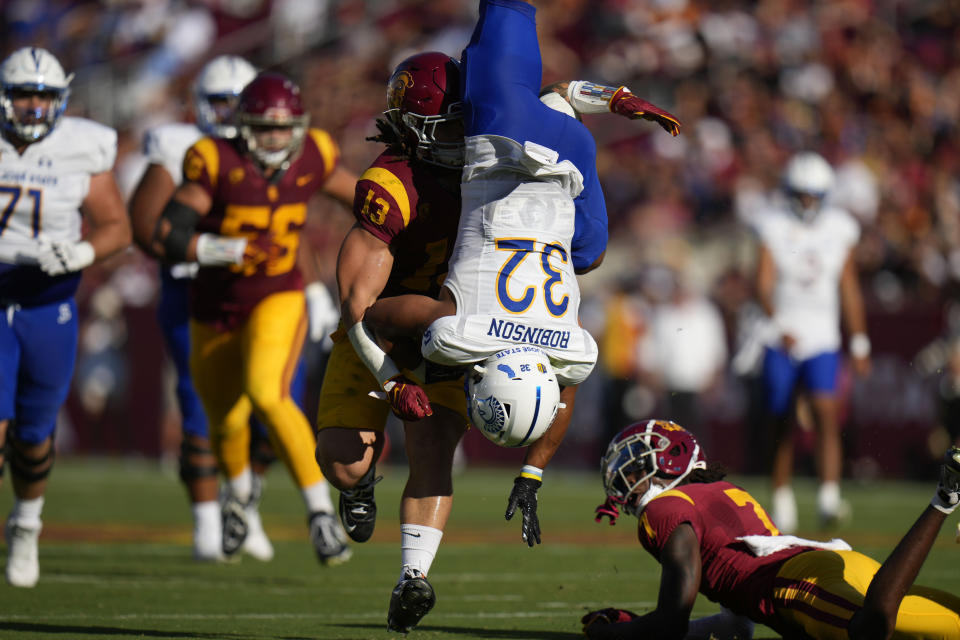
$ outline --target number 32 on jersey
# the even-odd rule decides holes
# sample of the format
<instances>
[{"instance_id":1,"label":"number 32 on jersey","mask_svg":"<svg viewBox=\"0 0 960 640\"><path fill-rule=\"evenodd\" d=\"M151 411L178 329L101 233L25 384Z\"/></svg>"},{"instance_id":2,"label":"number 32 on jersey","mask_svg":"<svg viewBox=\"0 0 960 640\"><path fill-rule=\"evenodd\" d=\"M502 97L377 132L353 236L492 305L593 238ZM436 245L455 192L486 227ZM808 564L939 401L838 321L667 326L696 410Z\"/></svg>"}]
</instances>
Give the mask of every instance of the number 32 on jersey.
<instances>
[{"instance_id":1,"label":"number 32 on jersey","mask_svg":"<svg viewBox=\"0 0 960 640\"><path fill-rule=\"evenodd\" d=\"M557 300L555 287L563 288L563 272L551 265L551 258L555 257L563 263L568 261L567 251L560 244L542 243L530 238L497 238L495 242L496 250L510 252L498 273L496 287L497 299L504 309L513 314L523 314L537 301L538 293L542 293L542 301L551 316L561 317L567 312L569 305L569 294L563 293ZM531 253L539 255L539 267L545 277L539 287L533 283L535 267L525 267L525 261ZM523 287L519 297L511 295L511 277L515 288ZM538 250L538 245L543 248Z\"/></svg>"}]
</instances>

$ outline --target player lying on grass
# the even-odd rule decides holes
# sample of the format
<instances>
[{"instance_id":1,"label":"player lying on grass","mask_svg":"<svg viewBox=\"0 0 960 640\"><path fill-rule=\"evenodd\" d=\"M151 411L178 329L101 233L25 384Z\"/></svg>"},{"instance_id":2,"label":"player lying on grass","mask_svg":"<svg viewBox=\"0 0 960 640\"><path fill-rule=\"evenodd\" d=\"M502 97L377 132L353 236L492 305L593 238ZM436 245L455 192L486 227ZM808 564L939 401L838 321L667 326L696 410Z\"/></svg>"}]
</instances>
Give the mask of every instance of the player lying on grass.
<instances>
[{"instance_id":1,"label":"player lying on grass","mask_svg":"<svg viewBox=\"0 0 960 640\"><path fill-rule=\"evenodd\" d=\"M911 586L944 521L960 501L960 448L949 449L940 467L940 481L932 501L882 566L838 539L823 543L781 534L757 501L743 489L723 480L726 471L716 464L709 465L693 434L673 422L649 420L626 427L609 443L601 468L607 501L597 509L597 521L606 516L614 523L621 510L639 518L638 540L661 563L662 573L656 609L642 615L610 607L583 615L584 633L592 640L611 640L648 637L663 640L692 638L751 639L752 621L770 627L787 638L871 640L897 638L960 638L960 597L927 587ZM698 591L725 608L725 612L712 617L689 620Z\"/></svg>"}]
</instances>

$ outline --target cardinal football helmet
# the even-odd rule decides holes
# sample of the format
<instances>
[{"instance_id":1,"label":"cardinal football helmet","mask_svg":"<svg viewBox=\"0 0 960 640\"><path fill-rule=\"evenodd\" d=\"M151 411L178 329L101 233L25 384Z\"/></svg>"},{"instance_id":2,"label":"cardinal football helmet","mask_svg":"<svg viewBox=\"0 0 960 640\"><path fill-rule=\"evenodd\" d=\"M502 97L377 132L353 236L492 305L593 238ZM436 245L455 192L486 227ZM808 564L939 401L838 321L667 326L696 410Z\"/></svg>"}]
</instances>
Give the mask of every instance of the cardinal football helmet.
<instances>
[{"instance_id":1,"label":"cardinal football helmet","mask_svg":"<svg viewBox=\"0 0 960 640\"><path fill-rule=\"evenodd\" d=\"M461 129L438 136L438 126L451 122L462 120L461 85L459 62L447 55L439 52L427 52L408 57L397 66L388 83L387 94L387 110L383 112L387 122L401 139L404 147L422 161L432 164L449 167L462 167L464 162L464 143Z\"/></svg>"},{"instance_id":2,"label":"cardinal football helmet","mask_svg":"<svg viewBox=\"0 0 960 640\"><path fill-rule=\"evenodd\" d=\"M290 162L300 150L309 124L309 116L304 109L298 85L281 73L265 72L256 76L242 91L237 109L239 132L249 152L266 167L281 168ZM256 128L290 128L292 132L290 139L278 148L268 148L257 141Z\"/></svg>"},{"instance_id":3,"label":"cardinal football helmet","mask_svg":"<svg viewBox=\"0 0 960 640\"><path fill-rule=\"evenodd\" d=\"M649 420L630 425L619 432L609 444L601 462L601 473L606 494L617 502L634 508L636 514L643 508L648 500L641 498L638 505L630 505L631 497L642 483L648 479L655 477L670 481L665 487L656 487L655 493L675 487L693 470L706 468L705 457L695 437L688 431L672 421Z\"/></svg>"},{"instance_id":4,"label":"cardinal football helmet","mask_svg":"<svg viewBox=\"0 0 960 640\"><path fill-rule=\"evenodd\" d=\"M789 199L792 210L803 220L811 220L817 213L823 200L834 185L834 171L826 160L816 152L802 152L793 156L789 161L784 171L783 178L784 189ZM812 204L800 202L801 195L813 198Z\"/></svg>"},{"instance_id":5,"label":"cardinal football helmet","mask_svg":"<svg viewBox=\"0 0 960 640\"><path fill-rule=\"evenodd\" d=\"M15 51L6 58L0 67L0 110L3 120L3 127L24 142L33 142L46 136L55 126L67 106L73 74L66 75L57 58L43 48L25 47ZM42 93L52 100L48 109L31 107L18 113L14 108L13 101L16 95Z\"/></svg>"},{"instance_id":6,"label":"cardinal football helmet","mask_svg":"<svg viewBox=\"0 0 960 640\"><path fill-rule=\"evenodd\" d=\"M471 422L488 439L501 446L512 447L527 446L540 438L553 421L560 405L560 393L558 383L548 359L541 349L530 346L519 346L500 351L472 368L467 374L466 383L468 414Z\"/></svg>"},{"instance_id":7,"label":"cardinal football helmet","mask_svg":"<svg viewBox=\"0 0 960 640\"><path fill-rule=\"evenodd\" d=\"M228 138L236 137L238 132L234 117L240 94L246 85L257 76L257 71L249 62L237 56L222 55L213 59L205 65L194 82L193 94L197 125L205 134Z\"/></svg>"}]
</instances>

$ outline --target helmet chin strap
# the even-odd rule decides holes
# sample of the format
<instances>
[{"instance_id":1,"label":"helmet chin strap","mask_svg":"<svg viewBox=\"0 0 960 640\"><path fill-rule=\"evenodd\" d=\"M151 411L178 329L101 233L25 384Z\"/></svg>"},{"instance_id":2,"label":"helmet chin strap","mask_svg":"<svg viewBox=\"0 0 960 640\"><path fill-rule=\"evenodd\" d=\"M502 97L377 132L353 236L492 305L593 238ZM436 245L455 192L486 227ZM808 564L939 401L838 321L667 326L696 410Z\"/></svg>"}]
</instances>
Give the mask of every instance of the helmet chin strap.
<instances>
[{"instance_id":1,"label":"helmet chin strap","mask_svg":"<svg viewBox=\"0 0 960 640\"><path fill-rule=\"evenodd\" d=\"M649 487L641 496L633 506L628 502L625 509L633 515L638 518L648 503L661 494L674 488L695 469L702 469L706 468L705 462L698 459L700 450L699 444L696 444L692 455L685 471L667 485L660 485L654 482L651 476Z\"/></svg>"}]
</instances>

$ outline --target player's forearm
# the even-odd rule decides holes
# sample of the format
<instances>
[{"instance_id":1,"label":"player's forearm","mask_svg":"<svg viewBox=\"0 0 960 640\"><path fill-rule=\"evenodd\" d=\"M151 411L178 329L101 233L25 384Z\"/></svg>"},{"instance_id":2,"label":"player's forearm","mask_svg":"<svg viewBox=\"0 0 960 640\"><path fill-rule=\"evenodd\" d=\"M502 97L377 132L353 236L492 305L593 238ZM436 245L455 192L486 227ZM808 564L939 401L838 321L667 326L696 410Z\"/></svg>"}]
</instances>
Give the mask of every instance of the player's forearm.
<instances>
[{"instance_id":1,"label":"player's forearm","mask_svg":"<svg viewBox=\"0 0 960 640\"><path fill-rule=\"evenodd\" d=\"M563 406L559 409L555 420L542 436L527 448L524 464L543 469L549 464L563 440L568 429L572 416L577 386L569 386L561 390L560 400Z\"/></svg>"},{"instance_id":2,"label":"player's forearm","mask_svg":"<svg viewBox=\"0 0 960 640\"><path fill-rule=\"evenodd\" d=\"M147 169L136 188L129 202L129 210L134 241L147 254L156 257L153 248L154 232L164 206L169 200L176 188L175 183L165 168L156 164L151 164Z\"/></svg>"},{"instance_id":3,"label":"player's forearm","mask_svg":"<svg viewBox=\"0 0 960 640\"><path fill-rule=\"evenodd\" d=\"M105 259L127 248L132 243L132 235L129 221L124 217L119 217L108 221L102 222L84 237L84 241L89 242L93 248L96 262Z\"/></svg>"},{"instance_id":4,"label":"player's forearm","mask_svg":"<svg viewBox=\"0 0 960 640\"><path fill-rule=\"evenodd\" d=\"M932 506L928 506L874 576L867 591L862 610L851 634L851 639L868 638L888 638L893 631L899 605L918 574L947 516Z\"/></svg>"}]
</instances>

